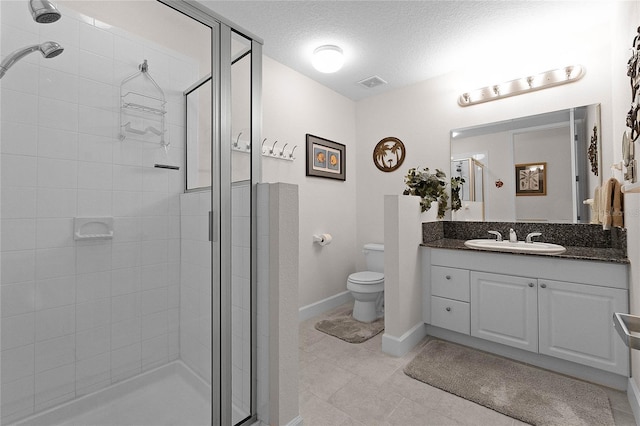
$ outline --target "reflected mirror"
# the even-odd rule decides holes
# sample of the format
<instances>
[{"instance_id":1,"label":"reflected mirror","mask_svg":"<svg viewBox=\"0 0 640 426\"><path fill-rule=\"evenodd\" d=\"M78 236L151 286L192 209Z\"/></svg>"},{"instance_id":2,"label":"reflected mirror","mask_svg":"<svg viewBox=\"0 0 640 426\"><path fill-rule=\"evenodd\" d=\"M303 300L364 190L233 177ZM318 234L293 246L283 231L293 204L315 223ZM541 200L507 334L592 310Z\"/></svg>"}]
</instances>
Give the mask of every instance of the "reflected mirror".
<instances>
[{"instance_id":1,"label":"reflected mirror","mask_svg":"<svg viewBox=\"0 0 640 426\"><path fill-rule=\"evenodd\" d=\"M460 198L460 209L452 213L452 220L469 221L576 223L590 223L590 206L585 201L593 197L595 188L602 183L600 132L600 104L590 105L471 127L451 130L451 178L458 181L458 188L452 196ZM544 165L544 168L529 165Z\"/></svg>"}]
</instances>

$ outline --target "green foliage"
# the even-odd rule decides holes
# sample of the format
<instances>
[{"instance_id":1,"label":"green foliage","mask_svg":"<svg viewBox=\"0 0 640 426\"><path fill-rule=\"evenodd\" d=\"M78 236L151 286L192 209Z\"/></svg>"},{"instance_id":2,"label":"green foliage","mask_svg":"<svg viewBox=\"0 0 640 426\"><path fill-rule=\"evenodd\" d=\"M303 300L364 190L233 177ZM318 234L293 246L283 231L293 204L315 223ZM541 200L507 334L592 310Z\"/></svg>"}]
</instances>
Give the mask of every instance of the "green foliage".
<instances>
[{"instance_id":1,"label":"green foliage","mask_svg":"<svg viewBox=\"0 0 640 426\"><path fill-rule=\"evenodd\" d=\"M445 190L446 186L446 174L437 168L435 173L430 173L429 168L425 168L421 171L416 168L410 168L405 178L405 183L408 187L403 191L403 195L416 195L421 197L421 211L424 212L428 211L434 201L438 203L438 218L442 219L448 206L448 202L449 196Z\"/></svg>"},{"instance_id":2,"label":"green foliage","mask_svg":"<svg viewBox=\"0 0 640 426\"><path fill-rule=\"evenodd\" d=\"M462 177L458 176L451 178L451 211L457 211L462 207L462 203L460 197L460 191L465 181Z\"/></svg>"}]
</instances>

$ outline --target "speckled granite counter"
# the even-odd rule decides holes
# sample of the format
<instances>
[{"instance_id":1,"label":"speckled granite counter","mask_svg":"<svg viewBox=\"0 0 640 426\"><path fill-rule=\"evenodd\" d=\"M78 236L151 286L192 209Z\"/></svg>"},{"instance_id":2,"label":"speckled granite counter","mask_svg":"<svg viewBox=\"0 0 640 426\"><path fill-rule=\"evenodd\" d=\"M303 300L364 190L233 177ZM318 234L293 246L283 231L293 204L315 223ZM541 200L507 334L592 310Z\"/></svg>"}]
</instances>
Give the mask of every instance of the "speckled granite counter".
<instances>
[{"instance_id":1,"label":"speckled granite counter","mask_svg":"<svg viewBox=\"0 0 640 426\"><path fill-rule=\"evenodd\" d=\"M605 232L601 226L588 224L553 224L492 222L456 222L440 221L423 223L423 241L422 246L433 248L463 250L475 250L464 246L464 241L471 239L489 238L488 230L494 230L508 236L508 229L513 228L521 241L529 232L542 232L542 236L537 240L562 245L568 250L564 253L556 255L521 253L508 253L515 255L555 257L557 258L587 260L626 264L630 264L626 251L626 230L617 227Z\"/></svg>"}]
</instances>

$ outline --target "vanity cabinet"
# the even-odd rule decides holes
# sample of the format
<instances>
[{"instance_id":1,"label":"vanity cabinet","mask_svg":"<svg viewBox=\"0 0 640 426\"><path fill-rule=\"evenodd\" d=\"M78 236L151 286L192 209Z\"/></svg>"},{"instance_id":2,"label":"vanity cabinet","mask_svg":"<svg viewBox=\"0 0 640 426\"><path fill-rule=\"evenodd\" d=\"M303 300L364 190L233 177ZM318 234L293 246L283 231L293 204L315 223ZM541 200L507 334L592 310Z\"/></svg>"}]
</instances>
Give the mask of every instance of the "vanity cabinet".
<instances>
[{"instance_id":1,"label":"vanity cabinet","mask_svg":"<svg viewBox=\"0 0 640 426\"><path fill-rule=\"evenodd\" d=\"M621 375L627 375L629 370L629 350L617 335L612 324L613 312L628 313L628 273L626 264L572 260L539 256L531 256L439 249L431 249L423 260L423 287L423 315L425 323L443 329L533 353L545 355Z\"/></svg>"},{"instance_id":2,"label":"vanity cabinet","mask_svg":"<svg viewBox=\"0 0 640 426\"><path fill-rule=\"evenodd\" d=\"M471 279L471 335L480 338L534 352L538 352L538 315L536 279L531 278L472 271L470 275Z\"/></svg>"}]
</instances>

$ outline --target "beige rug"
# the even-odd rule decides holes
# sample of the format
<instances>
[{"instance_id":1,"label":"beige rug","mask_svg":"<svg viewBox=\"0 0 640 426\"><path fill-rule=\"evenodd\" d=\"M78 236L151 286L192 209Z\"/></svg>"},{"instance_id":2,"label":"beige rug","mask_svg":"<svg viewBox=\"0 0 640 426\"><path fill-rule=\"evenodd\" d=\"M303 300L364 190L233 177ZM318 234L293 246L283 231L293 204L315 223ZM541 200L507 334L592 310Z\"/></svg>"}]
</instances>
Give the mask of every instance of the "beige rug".
<instances>
[{"instance_id":1,"label":"beige rug","mask_svg":"<svg viewBox=\"0 0 640 426\"><path fill-rule=\"evenodd\" d=\"M536 425L614 425L609 399L605 391L598 386L484 352L440 340L430 340L424 348L405 368L404 373L413 378L527 423Z\"/></svg>"},{"instance_id":2,"label":"beige rug","mask_svg":"<svg viewBox=\"0 0 640 426\"><path fill-rule=\"evenodd\" d=\"M363 323L353 319L351 309L342 314L326 319L320 321L315 324L316 329L327 334L334 336L350 343L361 343L375 336L384 330L384 318L380 318L370 323Z\"/></svg>"}]
</instances>

